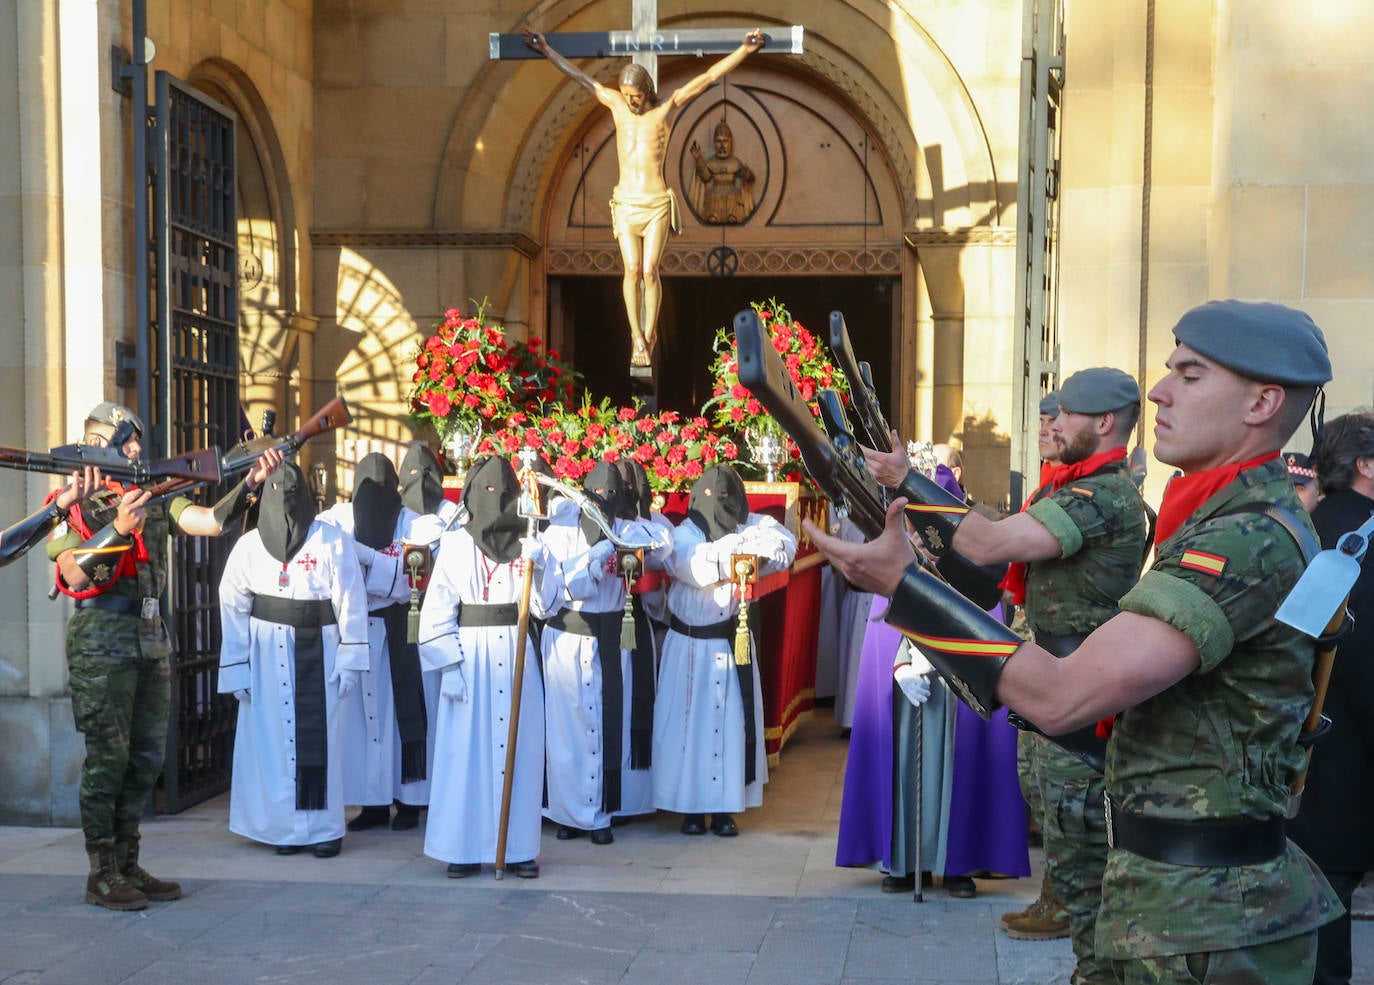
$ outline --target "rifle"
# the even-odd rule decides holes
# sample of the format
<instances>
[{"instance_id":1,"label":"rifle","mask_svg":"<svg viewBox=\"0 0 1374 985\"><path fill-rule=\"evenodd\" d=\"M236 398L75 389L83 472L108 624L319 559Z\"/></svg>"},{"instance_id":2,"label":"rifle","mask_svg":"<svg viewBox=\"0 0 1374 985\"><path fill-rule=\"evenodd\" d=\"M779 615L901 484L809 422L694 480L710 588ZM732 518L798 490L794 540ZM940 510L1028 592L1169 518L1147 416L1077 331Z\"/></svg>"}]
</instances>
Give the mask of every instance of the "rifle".
<instances>
[{"instance_id":1,"label":"rifle","mask_svg":"<svg viewBox=\"0 0 1374 985\"><path fill-rule=\"evenodd\" d=\"M219 482L221 474L219 449L214 447L181 454L153 462L129 459L118 449L81 444L70 444L51 449L48 453L33 452L22 449L0 447L0 466L21 470L65 475L87 467L99 468L104 476L128 484L149 488L160 480L170 482Z\"/></svg>"},{"instance_id":2,"label":"rifle","mask_svg":"<svg viewBox=\"0 0 1374 985\"><path fill-rule=\"evenodd\" d=\"M851 402L866 445L884 453L892 451L891 430L878 404L869 364L857 362L842 311L831 311L829 318L829 344L839 366L849 383Z\"/></svg>"}]
</instances>

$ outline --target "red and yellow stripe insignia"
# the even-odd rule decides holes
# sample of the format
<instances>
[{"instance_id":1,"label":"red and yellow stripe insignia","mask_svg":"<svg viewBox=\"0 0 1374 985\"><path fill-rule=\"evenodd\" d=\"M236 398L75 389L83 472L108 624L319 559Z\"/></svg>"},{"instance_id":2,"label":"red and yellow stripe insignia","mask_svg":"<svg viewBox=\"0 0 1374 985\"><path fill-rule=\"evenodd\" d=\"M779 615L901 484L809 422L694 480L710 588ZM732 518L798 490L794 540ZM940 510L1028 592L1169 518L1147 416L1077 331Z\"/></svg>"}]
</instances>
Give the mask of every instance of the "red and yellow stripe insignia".
<instances>
[{"instance_id":1,"label":"red and yellow stripe insignia","mask_svg":"<svg viewBox=\"0 0 1374 985\"><path fill-rule=\"evenodd\" d=\"M1219 577L1223 572L1228 558L1217 555L1195 550L1185 550L1179 562L1182 567Z\"/></svg>"},{"instance_id":2,"label":"red and yellow stripe insignia","mask_svg":"<svg viewBox=\"0 0 1374 985\"><path fill-rule=\"evenodd\" d=\"M905 511L912 513L937 513L962 515L968 513L968 508L961 506L908 503Z\"/></svg>"},{"instance_id":3,"label":"red and yellow stripe insignia","mask_svg":"<svg viewBox=\"0 0 1374 985\"><path fill-rule=\"evenodd\" d=\"M975 657L1010 657L1023 641L990 641L932 636L903 629L902 634L920 647L942 653Z\"/></svg>"},{"instance_id":4,"label":"red and yellow stripe insignia","mask_svg":"<svg viewBox=\"0 0 1374 985\"><path fill-rule=\"evenodd\" d=\"M1093 489L1078 486L1074 486L1069 489L1073 493L1091 500L1094 496Z\"/></svg>"}]
</instances>

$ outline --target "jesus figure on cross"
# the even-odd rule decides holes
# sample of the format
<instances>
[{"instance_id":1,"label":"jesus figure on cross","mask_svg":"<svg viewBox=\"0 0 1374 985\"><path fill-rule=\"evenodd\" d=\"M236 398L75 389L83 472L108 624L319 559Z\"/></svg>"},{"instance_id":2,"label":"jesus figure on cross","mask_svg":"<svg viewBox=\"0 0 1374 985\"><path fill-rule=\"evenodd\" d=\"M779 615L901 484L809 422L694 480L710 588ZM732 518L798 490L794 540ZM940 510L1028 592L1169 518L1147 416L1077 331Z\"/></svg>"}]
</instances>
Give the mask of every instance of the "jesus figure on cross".
<instances>
[{"instance_id":1,"label":"jesus figure on cross","mask_svg":"<svg viewBox=\"0 0 1374 985\"><path fill-rule=\"evenodd\" d=\"M613 232L620 246L624 265L623 295L630 326L632 345L631 367L651 367L662 295L659 266L670 232L682 230L675 196L664 180L665 155L676 111L734 68L766 42L761 30L750 31L738 48L660 101L648 70L632 62L619 74L618 89L608 89L581 71L550 46L542 34L526 31L525 42L612 110L620 175L610 201Z\"/></svg>"}]
</instances>

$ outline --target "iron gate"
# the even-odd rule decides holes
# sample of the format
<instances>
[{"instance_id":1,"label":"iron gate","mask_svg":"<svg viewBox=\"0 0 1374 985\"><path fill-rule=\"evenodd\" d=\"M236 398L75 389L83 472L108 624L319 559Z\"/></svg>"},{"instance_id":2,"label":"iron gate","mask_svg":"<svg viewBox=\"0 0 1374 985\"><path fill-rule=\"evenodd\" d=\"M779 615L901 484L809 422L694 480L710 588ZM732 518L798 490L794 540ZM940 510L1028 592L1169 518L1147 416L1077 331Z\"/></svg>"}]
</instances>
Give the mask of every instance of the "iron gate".
<instances>
[{"instance_id":1,"label":"iron gate","mask_svg":"<svg viewBox=\"0 0 1374 985\"><path fill-rule=\"evenodd\" d=\"M149 343L153 448L164 455L216 445L225 450L239 440L237 232L235 193L235 114L165 72L157 72L149 167L152 191ZM232 538L172 537L167 593L168 621L173 637L171 720L165 764L162 812L174 813L229 788L237 702L216 692L220 632L218 586ZM206 490L211 498L224 490Z\"/></svg>"}]
</instances>

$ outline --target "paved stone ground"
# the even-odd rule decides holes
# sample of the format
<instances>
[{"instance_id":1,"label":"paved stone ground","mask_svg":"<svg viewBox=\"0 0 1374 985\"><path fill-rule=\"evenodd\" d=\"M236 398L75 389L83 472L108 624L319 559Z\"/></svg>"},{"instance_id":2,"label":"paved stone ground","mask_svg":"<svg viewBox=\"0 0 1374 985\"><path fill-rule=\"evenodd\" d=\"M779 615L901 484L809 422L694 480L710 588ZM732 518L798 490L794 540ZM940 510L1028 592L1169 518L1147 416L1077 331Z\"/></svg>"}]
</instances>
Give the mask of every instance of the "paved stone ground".
<instances>
[{"instance_id":1,"label":"paved stone ground","mask_svg":"<svg viewBox=\"0 0 1374 985\"><path fill-rule=\"evenodd\" d=\"M350 834L336 860L283 856L228 833L226 797L145 825L144 859L158 875L183 880L186 898L137 913L115 913L82 903L85 862L79 830L0 827L0 985L309 983L555 985L897 985L1038 985L1067 982L1073 964L1068 942L1014 942L998 929L999 913L1025 905L1039 888L1039 856L1030 879L980 881L976 900L955 900L938 887L926 890L924 902L878 892L878 873L833 867L845 743L828 717L798 730L767 790L765 807L742 816L739 839L684 838L674 817L658 817L617 829L614 846L556 841L546 825L539 880L445 879L442 864L422 856L423 831ZM1374 985L1374 921L1356 923L1356 985ZM1356 909L1374 913L1366 888Z\"/></svg>"}]
</instances>

